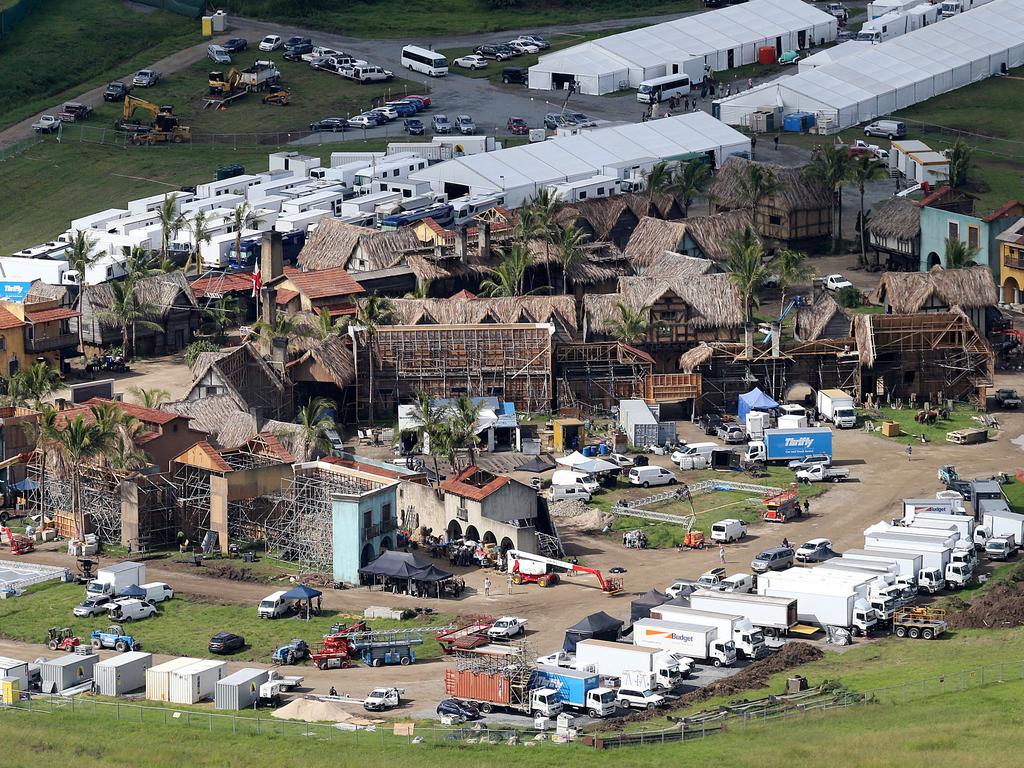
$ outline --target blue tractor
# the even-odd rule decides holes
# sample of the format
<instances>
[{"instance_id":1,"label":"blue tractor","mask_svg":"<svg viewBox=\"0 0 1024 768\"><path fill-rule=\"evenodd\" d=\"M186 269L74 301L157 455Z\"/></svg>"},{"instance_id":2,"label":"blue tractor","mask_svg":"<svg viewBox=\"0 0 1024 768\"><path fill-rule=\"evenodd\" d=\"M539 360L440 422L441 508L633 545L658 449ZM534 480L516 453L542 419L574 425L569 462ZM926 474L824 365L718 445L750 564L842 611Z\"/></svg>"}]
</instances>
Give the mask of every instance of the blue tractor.
<instances>
[{"instance_id":1,"label":"blue tractor","mask_svg":"<svg viewBox=\"0 0 1024 768\"><path fill-rule=\"evenodd\" d=\"M292 639L289 644L279 647L273 652L272 661L277 664L291 665L310 657L310 649L306 641L301 639Z\"/></svg>"},{"instance_id":2,"label":"blue tractor","mask_svg":"<svg viewBox=\"0 0 1024 768\"><path fill-rule=\"evenodd\" d=\"M111 625L105 630L94 630L91 634L91 645L94 650L105 649L112 649L119 652L136 651L140 650L142 646L133 636L126 635L120 625Z\"/></svg>"}]
</instances>

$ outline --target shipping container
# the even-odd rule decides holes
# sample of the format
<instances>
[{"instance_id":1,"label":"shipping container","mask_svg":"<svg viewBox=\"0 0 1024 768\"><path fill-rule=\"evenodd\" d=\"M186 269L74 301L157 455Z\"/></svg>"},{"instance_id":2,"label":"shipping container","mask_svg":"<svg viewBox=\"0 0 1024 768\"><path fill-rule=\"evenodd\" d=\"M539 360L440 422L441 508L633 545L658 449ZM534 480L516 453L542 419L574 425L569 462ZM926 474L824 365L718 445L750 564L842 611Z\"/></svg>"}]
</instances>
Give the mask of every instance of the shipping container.
<instances>
[{"instance_id":1,"label":"shipping container","mask_svg":"<svg viewBox=\"0 0 1024 768\"><path fill-rule=\"evenodd\" d=\"M216 682L214 694L214 708L220 710L240 710L248 708L258 701L260 686L269 680L269 670L252 668L244 668Z\"/></svg>"},{"instance_id":2,"label":"shipping container","mask_svg":"<svg viewBox=\"0 0 1024 768\"><path fill-rule=\"evenodd\" d=\"M216 684L223 677L226 666L224 662L212 660L201 660L189 666L170 671L169 694L169 701L178 704L194 704L213 697Z\"/></svg>"},{"instance_id":3,"label":"shipping container","mask_svg":"<svg viewBox=\"0 0 1024 768\"><path fill-rule=\"evenodd\" d=\"M185 657L174 659L152 667L146 671L146 699L156 701L169 701L170 691L170 676L173 671L187 667L200 661L200 659Z\"/></svg>"},{"instance_id":4,"label":"shipping container","mask_svg":"<svg viewBox=\"0 0 1024 768\"><path fill-rule=\"evenodd\" d=\"M94 668L94 677L96 690L100 695L111 696L117 696L127 694L145 688L146 682L146 673L153 665L153 658L151 653L132 651L99 662Z\"/></svg>"},{"instance_id":5,"label":"shipping container","mask_svg":"<svg viewBox=\"0 0 1024 768\"><path fill-rule=\"evenodd\" d=\"M445 694L461 699L488 702L501 706L506 706L510 704L510 693L508 677L499 673L491 674L466 670L445 669Z\"/></svg>"},{"instance_id":6,"label":"shipping container","mask_svg":"<svg viewBox=\"0 0 1024 768\"><path fill-rule=\"evenodd\" d=\"M84 655L76 654L69 654L53 660L42 662L40 666L43 693L58 693L92 681L94 668L99 659L99 655L91 654Z\"/></svg>"},{"instance_id":7,"label":"shipping container","mask_svg":"<svg viewBox=\"0 0 1024 768\"><path fill-rule=\"evenodd\" d=\"M20 691L28 691L28 662L24 662L6 657L0 657L0 677L16 677L20 682Z\"/></svg>"},{"instance_id":8,"label":"shipping container","mask_svg":"<svg viewBox=\"0 0 1024 768\"><path fill-rule=\"evenodd\" d=\"M690 604L693 609L745 615L754 626L767 630L769 634L781 635L786 633L798 623L796 600L779 597L771 597L764 595L697 590L689 596Z\"/></svg>"}]
</instances>

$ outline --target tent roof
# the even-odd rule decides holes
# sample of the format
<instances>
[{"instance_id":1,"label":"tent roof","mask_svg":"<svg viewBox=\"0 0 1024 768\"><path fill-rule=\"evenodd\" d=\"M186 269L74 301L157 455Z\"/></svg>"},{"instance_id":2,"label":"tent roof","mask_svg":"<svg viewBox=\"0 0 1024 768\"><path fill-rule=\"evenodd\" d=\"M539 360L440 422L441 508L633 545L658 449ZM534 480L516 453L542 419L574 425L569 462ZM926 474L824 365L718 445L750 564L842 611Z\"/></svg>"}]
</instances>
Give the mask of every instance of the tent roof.
<instances>
[{"instance_id":1,"label":"tent roof","mask_svg":"<svg viewBox=\"0 0 1024 768\"><path fill-rule=\"evenodd\" d=\"M631 606L659 606L664 604L671 598L655 589L652 589L631 601Z\"/></svg>"},{"instance_id":2,"label":"tent roof","mask_svg":"<svg viewBox=\"0 0 1024 768\"><path fill-rule=\"evenodd\" d=\"M545 472L554 469L557 465L549 463L545 460L547 456L538 456L514 469L517 471L530 472Z\"/></svg>"},{"instance_id":3,"label":"tent roof","mask_svg":"<svg viewBox=\"0 0 1024 768\"><path fill-rule=\"evenodd\" d=\"M414 578L421 581L430 582L434 582L443 581L452 577L453 573L444 570L432 565L428 565L424 568L415 574Z\"/></svg>"},{"instance_id":4,"label":"tent roof","mask_svg":"<svg viewBox=\"0 0 1024 768\"><path fill-rule=\"evenodd\" d=\"M425 570L430 564L409 553L393 551L386 551L382 555L358 570L361 574L376 575L397 578L416 578L417 572Z\"/></svg>"},{"instance_id":5,"label":"tent roof","mask_svg":"<svg viewBox=\"0 0 1024 768\"><path fill-rule=\"evenodd\" d=\"M582 633L596 633L621 628L625 622L614 618L602 611L589 615L570 627L566 631Z\"/></svg>"},{"instance_id":6,"label":"tent roof","mask_svg":"<svg viewBox=\"0 0 1024 768\"><path fill-rule=\"evenodd\" d=\"M574 452L565 456L556 459L556 463L566 466L573 467L588 460L588 458L578 451L574 451Z\"/></svg>"},{"instance_id":7,"label":"tent roof","mask_svg":"<svg viewBox=\"0 0 1024 768\"><path fill-rule=\"evenodd\" d=\"M778 407L779 403L774 400L757 387L739 396L740 401L746 404L751 411L755 409L760 410Z\"/></svg>"},{"instance_id":8,"label":"tent roof","mask_svg":"<svg viewBox=\"0 0 1024 768\"><path fill-rule=\"evenodd\" d=\"M303 584L300 584L285 592L281 599L292 600L309 600L321 596L322 592L316 589Z\"/></svg>"}]
</instances>

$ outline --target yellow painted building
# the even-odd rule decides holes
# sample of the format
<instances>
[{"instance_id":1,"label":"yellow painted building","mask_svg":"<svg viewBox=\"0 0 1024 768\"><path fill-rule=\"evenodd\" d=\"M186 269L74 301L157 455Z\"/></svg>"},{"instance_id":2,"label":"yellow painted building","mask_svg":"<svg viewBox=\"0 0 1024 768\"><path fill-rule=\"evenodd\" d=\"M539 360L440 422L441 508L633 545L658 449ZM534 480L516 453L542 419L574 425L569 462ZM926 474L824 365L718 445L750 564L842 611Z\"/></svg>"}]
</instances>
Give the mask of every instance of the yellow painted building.
<instances>
[{"instance_id":1,"label":"yellow painted building","mask_svg":"<svg viewBox=\"0 0 1024 768\"><path fill-rule=\"evenodd\" d=\"M23 318L23 306L12 302L0 302L0 375L8 375L25 366L26 362L26 353L24 341L24 329L27 324Z\"/></svg>"},{"instance_id":2,"label":"yellow painted building","mask_svg":"<svg viewBox=\"0 0 1024 768\"><path fill-rule=\"evenodd\" d=\"M1005 303L1018 304L1024 303L1024 218L1021 218L1013 225L999 234L996 238L999 242L1000 274L1000 300Z\"/></svg>"},{"instance_id":3,"label":"yellow painted building","mask_svg":"<svg viewBox=\"0 0 1024 768\"><path fill-rule=\"evenodd\" d=\"M59 370L64 359L75 355L78 345L78 335L71 330L70 321L80 315L77 311L60 306L59 300L53 299L28 303L9 301L0 302L0 327L0 331L13 337L4 341L4 350L11 350L6 358L0 350L0 362L3 366L3 373L8 374L12 371L11 360L19 359L18 367L27 365L41 359ZM19 336L19 340L12 339L15 335Z\"/></svg>"}]
</instances>

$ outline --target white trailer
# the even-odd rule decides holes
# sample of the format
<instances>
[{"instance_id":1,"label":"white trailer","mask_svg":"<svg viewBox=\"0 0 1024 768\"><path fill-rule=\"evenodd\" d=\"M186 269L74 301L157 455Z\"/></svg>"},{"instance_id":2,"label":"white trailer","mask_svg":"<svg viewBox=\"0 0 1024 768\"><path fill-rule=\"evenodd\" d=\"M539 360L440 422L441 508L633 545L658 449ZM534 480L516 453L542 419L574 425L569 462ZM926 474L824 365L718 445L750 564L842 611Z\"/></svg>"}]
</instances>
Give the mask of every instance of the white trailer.
<instances>
[{"instance_id":1,"label":"white trailer","mask_svg":"<svg viewBox=\"0 0 1024 768\"><path fill-rule=\"evenodd\" d=\"M216 683L224 677L226 666L225 662L210 660L200 660L188 666L172 670L169 675L169 701L178 704L194 704L214 696Z\"/></svg>"},{"instance_id":2,"label":"white trailer","mask_svg":"<svg viewBox=\"0 0 1024 768\"><path fill-rule=\"evenodd\" d=\"M894 550L904 552L908 551L922 554L922 569L938 569L944 572L946 565L950 562L956 538L949 536L941 536L927 535L929 529L914 529L886 526L880 530L865 530L865 549L876 551Z\"/></svg>"},{"instance_id":3,"label":"white trailer","mask_svg":"<svg viewBox=\"0 0 1024 768\"><path fill-rule=\"evenodd\" d=\"M70 270L67 260L61 259L31 258L9 256L0 258L0 275L6 282L23 282L28 283L38 280L51 285L73 284L64 277Z\"/></svg>"},{"instance_id":4,"label":"white trailer","mask_svg":"<svg viewBox=\"0 0 1024 768\"><path fill-rule=\"evenodd\" d=\"M689 599L691 608L701 610L743 615L756 627L762 628L770 637L784 635L799 622L796 600L757 594L747 594L723 592L707 590L697 590L690 595Z\"/></svg>"},{"instance_id":5,"label":"white trailer","mask_svg":"<svg viewBox=\"0 0 1024 768\"><path fill-rule=\"evenodd\" d=\"M616 176L598 175L587 178L548 186L549 190L556 199L566 203L573 203L588 199L609 197L619 193L620 180Z\"/></svg>"},{"instance_id":6,"label":"white trailer","mask_svg":"<svg viewBox=\"0 0 1024 768\"><path fill-rule=\"evenodd\" d=\"M965 507L962 499L931 498L910 498L902 500L903 506L903 519L905 524L911 523L916 515L923 513L945 515L959 515L964 513Z\"/></svg>"},{"instance_id":7,"label":"white trailer","mask_svg":"<svg viewBox=\"0 0 1024 768\"><path fill-rule=\"evenodd\" d=\"M1014 536L1016 542L1024 541L1024 516L1013 512L991 509L981 515L981 525L976 528L974 541L983 545L990 538L995 537Z\"/></svg>"},{"instance_id":8,"label":"white trailer","mask_svg":"<svg viewBox=\"0 0 1024 768\"><path fill-rule=\"evenodd\" d=\"M877 618L884 621L890 620L899 603L903 602L903 588L895 584L896 576L888 572L881 573L869 566L861 567L851 564L842 565L837 563L832 567L819 566L812 570L817 577L849 586L868 602L875 612Z\"/></svg>"},{"instance_id":9,"label":"white trailer","mask_svg":"<svg viewBox=\"0 0 1024 768\"><path fill-rule=\"evenodd\" d=\"M668 605L663 605L651 609L651 618L688 624L695 624L716 627L719 637L731 637L739 654L744 658L759 659L768 655L769 649L765 643L762 631L754 627L751 621L742 615Z\"/></svg>"},{"instance_id":10,"label":"white trailer","mask_svg":"<svg viewBox=\"0 0 1024 768\"><path fill-rule=\"evenodd\" d=\"M716 666L730 666L736 662L736 651L735 644L730 637L719 638L719 629L713 626L653 619L643 619L634 623L632 635L634 644L659 648L700 661L707 661Z\"/></svg>"},{"instance_id":11,"label":"white trailer","mask_svg":"<svg viewBox=\"0 0 1024 768\"><path fill-rule=\"evenodd\" d=\"M860 592L847 582L823 578L814 574L814 570L800 570L772 572L758 576L758 594L797 600L797 617L800 621L824 627L829 625L844 627L856 633L869 631L877 624L877 617L870 603Z\"/></svg>"},{"instance_id":12,"label":"white trailer","mask_svg":"<svg viewBox=\"0 0 1024 768\"><path fill-rule=\"evenodd\" d=\"M621 678L629 673L654 675L656 683L659 687L670 689L679 684L688 670L690 661L686 661L686 671L679 658L662 649L654 647L646 647L611 641L588 639L577 643L575 655L574 668L581 671L595 672L605 677Z\"/></svg>"},{"instance_id":13,"label":"white trailer","mask_svg":"<svg viewBox=\"0 0 1024 768\"><path fill-rule=\"evenodd\" d=\"M274 229L279 232L285 233L295 231L307 232L311 226L313 226L320 222L323 218L332 216L330 210L311 210L300 213L292 214L283 214L278 217L274 225Z\"/></svg>"},{"instance_id":14,"label":"white trailer","mask_svg":"<svg viewBox=\"0 0 1024 768\"><path fill-rule=\"evenodd\" d=\"M101 568L97 571L96 578L86 586L86 597L97 595L119 596L128 586L146 583L146 565L142 563L128 561Z\"/></svg>"},{"instance_id":15,"label":"white trailer","mask_svg":"<svg viewBox=\"0 0 1024 768\"><path fill-rule=\"evenodd\" d=\"M928 1L926 0L875 0L867 5L867 16L869 20L874 19L889 13L896 12L902 12Z\"/></svg>"},{"instance_id":16,"label":"white trailer","mask_svg":"<svg viewBox=\"0 0 1024 768\"><path fill-rule=\"evenodd\" d=\"M923 513L919 513L913 517L911 522L905 524L907 528L914 531L927 530L949 531L954 530L958 532L960 541L973 542L973 536L976 524L975 520L972 516Z\"/></svg>"},{"instance_id":17,"label":"white trailer","mask_svg":"<svg viewBox=\"0 0 1024 768\"><path fill-rule=\"evenodd\" d=\"M853 562L871 562L892 563L896 564L899 576L911 583L916 583L918 575L922 567L922 554L914 552L901 552L896 550L883 552L878 552L865 549L848 549L843 552L843 559Z\"/></svg>"},{"instance_id":18,"label":"white trailer","mask_svg":"<svg viewBox=\"0 0 1024 768\"><path fill-rule=\"evenodd\" d=\"M911 30L909 15L897 12L891 12L865 22L859 30L855 39L859 42L868 42L872 44L878 44L905 34Z\"/></svg>"},{"instance_id":19,"label":"white trailer","mask_svg":"<svg viewBox=\"0 0 1024 768\"><path fill-rule=\"evenodd\" d=\"M833 423L839 428L852 428L856 426L857 419L852 396L839 389L817 390L816 399L816 407L820 418Z\"/></svg>"}]
</instances>

